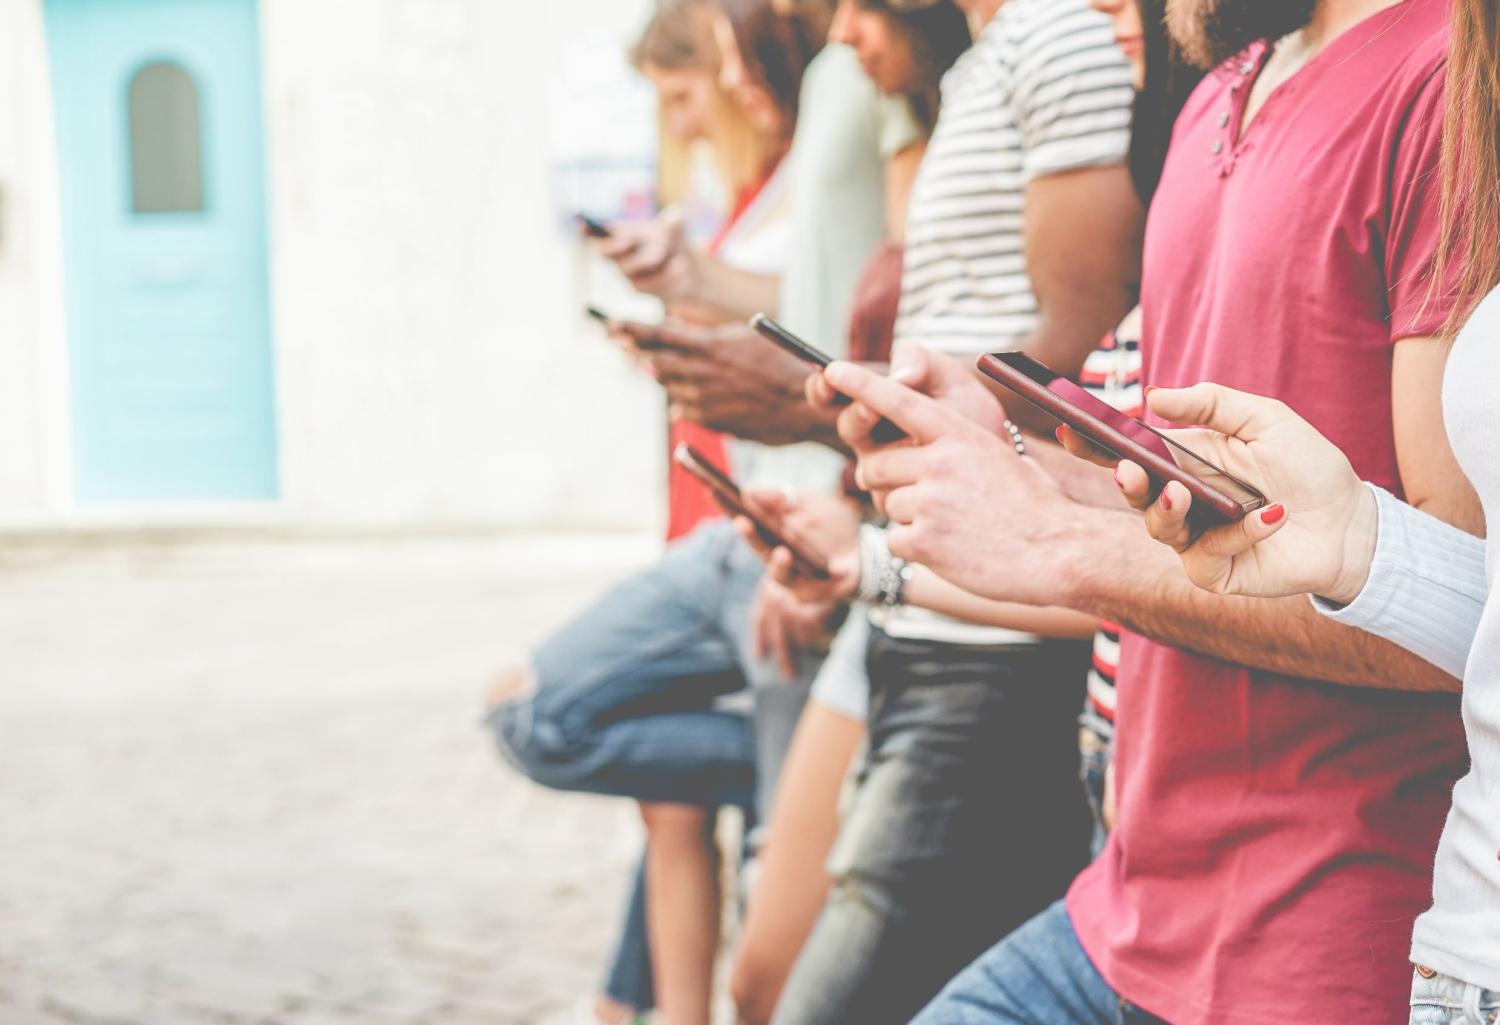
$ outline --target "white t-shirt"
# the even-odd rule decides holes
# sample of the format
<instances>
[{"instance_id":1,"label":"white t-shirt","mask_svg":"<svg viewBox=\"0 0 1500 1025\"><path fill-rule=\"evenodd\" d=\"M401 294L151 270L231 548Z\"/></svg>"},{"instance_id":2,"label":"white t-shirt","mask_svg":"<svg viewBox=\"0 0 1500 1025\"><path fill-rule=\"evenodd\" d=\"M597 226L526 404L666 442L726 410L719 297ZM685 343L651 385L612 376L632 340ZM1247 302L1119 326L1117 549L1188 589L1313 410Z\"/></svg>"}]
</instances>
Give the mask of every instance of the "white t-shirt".
<instances>
[{"instance_id":1,"label":"white t-shirt","mask_svg":"<svg viewBox=\"0 0 1500 1025\"><path fill-rule=\"evenodd\" d=\"M1454 786L1452 805L1437 849L1433 882L1433 906L1415 922L1412 960L1470 984L1500 993L1500 550L1381 492L1378 544L1365 587L1355 601L1341 609L1319 602L1320 610L1343 622L1394 641L1450 672L1463 674L1462 716L1471 760L1471 771ZM1480 305L1455 344L1446 367L1443 391L1444 421L1455 457L1479 494L1492 533L1500 518L1500 463L1493 440L1500 406L1494 384L1500 373L1500 292L1498 288Z\"/></svg>"}]
</instances>

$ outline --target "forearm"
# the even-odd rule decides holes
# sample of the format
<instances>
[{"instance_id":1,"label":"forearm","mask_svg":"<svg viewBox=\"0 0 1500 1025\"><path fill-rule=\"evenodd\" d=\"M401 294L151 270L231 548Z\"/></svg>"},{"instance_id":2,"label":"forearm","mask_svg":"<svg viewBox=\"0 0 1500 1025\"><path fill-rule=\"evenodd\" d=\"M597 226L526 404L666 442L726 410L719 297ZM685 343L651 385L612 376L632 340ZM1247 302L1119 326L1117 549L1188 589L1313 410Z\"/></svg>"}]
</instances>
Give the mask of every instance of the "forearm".
<instances>
[{"instance_id":1,"label":"forearm","mask_svg":"<svg viewBox=\"0 0 1500 1025\"><path fill-rule=\"evenodd\" d=\"M1069 609L1036 607L1014 603L996 601L970 593L939 576L924 566L913 566L913 574L906 587L905 600L909 604L971 623L1000 627L1054 638L1089 638L1096 630L1099 622L1095 617Z\"/></svg>"},{"instance_id":2,"label":"forearm","mask_svg":"<svg viewBox=\"0 0 1500 1025\"><path fill-rule=\"evenodd\" d=\"M683 298L696 306L708 308L722 313L726 320L745 320L757 313L773 312L779 308L779 276L748 271L731 267L716 259L695 253L689 294Z\"/></svg>"},{"instance_id":3,"label":"forearm","mask_svg":"<svg viewBox=\"0 0 1500 1025\"><path fill-rule=\"evenodd\" d=\"M1064 587L1073 606L1161 642L1260 670L1347 685L1406 691L1459 691L1459 681L1423 659L1390 642L1337 623L1317 612L1305 597L1259 599L1219 596L1195 587L1184 574L1172 550L1149 539L1135 513L1073 507L1061 541Z\"/></svg>"}]
</instances>

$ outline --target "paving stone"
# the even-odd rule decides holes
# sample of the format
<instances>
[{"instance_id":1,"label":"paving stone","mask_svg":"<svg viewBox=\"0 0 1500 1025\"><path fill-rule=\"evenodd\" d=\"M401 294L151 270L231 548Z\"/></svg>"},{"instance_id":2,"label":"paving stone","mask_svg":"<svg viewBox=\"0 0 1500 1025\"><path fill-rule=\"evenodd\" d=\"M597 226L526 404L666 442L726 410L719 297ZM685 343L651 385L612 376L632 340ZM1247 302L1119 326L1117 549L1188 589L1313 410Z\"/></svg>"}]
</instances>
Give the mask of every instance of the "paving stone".
<instances>
[{"instance_id":1,"label":"paving stone","mask_svg":"<svg viewBox=\"0 0 1500 1025\"><path fill-rule=\"evenodd\" d=\"M126 558L105 549L18 568L0 561L0 852L0 1025L538 1025L565 1011L602 973L639 845L638 817L622 802L547 793L502 767L478 721L478 695L501 659L574 610L637 560L643 549L632 541L616 551L597 545L562 574L485 549L465 559L448 546L432 564L405 550L385 565L378 547L347 553L284 551Z\"/></svg>"}]
</instances>

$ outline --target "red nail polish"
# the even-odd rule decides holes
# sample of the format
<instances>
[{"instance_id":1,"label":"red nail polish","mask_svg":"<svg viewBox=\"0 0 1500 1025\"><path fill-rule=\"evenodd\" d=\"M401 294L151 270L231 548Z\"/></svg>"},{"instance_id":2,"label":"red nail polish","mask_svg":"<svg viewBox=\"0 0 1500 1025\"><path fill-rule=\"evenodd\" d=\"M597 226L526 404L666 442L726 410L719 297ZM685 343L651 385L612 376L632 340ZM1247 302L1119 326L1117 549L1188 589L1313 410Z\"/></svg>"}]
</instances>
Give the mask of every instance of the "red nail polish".
<instances>
[{"instance_id":1,"label":"red nail polish","mask_svg":"<svg viewBox=\"0 0 1500 1025\"><path fill-rule=\"evenodd\" d=\"M1159 386L1148 385L1143 386L1143 397L1147 397Z\"/></svg>"},{"instance_id":2,"label":"red nail polish","mask_svg":"<svg viewBox=\"0 0 1500 1025\"><path fill-rule=\"evenodd\" d=\"M1273 525L1281 521L1284 517L1286 513L1286 507L1282 504L1278 503L1268 508L1261 513L1261 519L1263 523L1268 526Z\"/></svg>"},{"instance_id":3,"label":"red nail polish","mask_svg":"<svg viewBox=\"0 0 1500 1025\"><path fill-rule=\"evenodd\" d=\"M1167 491L1163 490L1161 497L1161 503L1164 509L1169 511L1173 508L1173 504Z\"/></svg>"}]
</instances>

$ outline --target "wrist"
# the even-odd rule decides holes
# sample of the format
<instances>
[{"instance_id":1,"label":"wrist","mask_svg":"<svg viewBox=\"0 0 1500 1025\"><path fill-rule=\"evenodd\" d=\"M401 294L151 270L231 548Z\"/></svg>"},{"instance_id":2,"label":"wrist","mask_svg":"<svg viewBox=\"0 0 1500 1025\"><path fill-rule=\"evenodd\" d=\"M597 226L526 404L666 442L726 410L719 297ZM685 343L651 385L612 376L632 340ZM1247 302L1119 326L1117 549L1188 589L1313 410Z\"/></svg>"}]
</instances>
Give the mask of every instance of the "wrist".
<instances>
[{"instance_id":1,"label":"wrist","mask_svg":"<svg viewBox=\"0 0 1500 1025\"><path fill-rule=\"evenodd\" d=\"M1317 590L1317 595L1340 605L1346 605L1354 601L1365 587L1375 555L1379 534L1379 514L1377 498L1371 488L1360 482L1347 522L1338 572L1326 587Z\"/></svg>"},{"instance_id":2,"label":"wrist","mask_svg":"<svg viewBox=\"0 0 1500 1025\"><path fill-rule=\"evenodd\" d=\"M1056 571L1060 593L1055 605L1092 613L1096 608L1108 602L1112 585L1117 585L1123 571L1123 547L1145 538L1138 515L1067 500L1059 503L1058 533L1051 543L1056 556Z\"/></svg>"}]
</instances>

